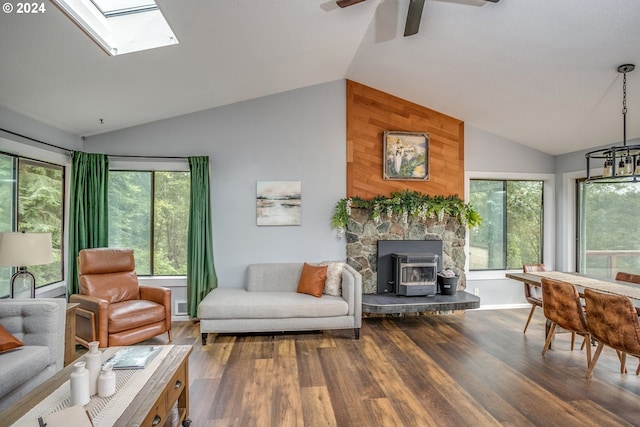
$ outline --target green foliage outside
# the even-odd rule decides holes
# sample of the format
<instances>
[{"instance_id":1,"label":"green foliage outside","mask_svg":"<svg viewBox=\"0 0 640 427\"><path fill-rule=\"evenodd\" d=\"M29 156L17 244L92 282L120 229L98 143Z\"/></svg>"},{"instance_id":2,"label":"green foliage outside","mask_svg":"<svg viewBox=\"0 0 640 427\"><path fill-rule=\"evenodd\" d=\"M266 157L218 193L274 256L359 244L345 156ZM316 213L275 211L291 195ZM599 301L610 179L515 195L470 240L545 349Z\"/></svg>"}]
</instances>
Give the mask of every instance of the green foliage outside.
<instances>
[{"instance_id":1,"label":"green foliage outside","mask_svg":"<svg viewBox=\"0 0 640 427\"><path fill-rule=\"evenodd\" d=\"M18 231L52 233L53 262L47 265L29 266L28 270L36 277L36 286L39 287L62 280L63 194L64 190L63 167L6 155L0 155L0 232L13 232ZM3 266L0 270L0 296L9 296L9 283L13 268Z\"/></svg>"},{"instance_id":2,"label":"green foliage outside","mask_svg":"<svg viewBox=\"0 0 640 427\"><path fill-rule=\"evenodd\" d=\"M186 172L155 172L155 211L154 256L154 275L187 275L187 241L190 195L190 174Z\"/></svg>"},{"instance_id":3,"label":"green foliage outside","mask_svg":"<svg viewBox=\"0 0 640 427\"><path fill-rule=\"evenodd\" d=\"M49 264L29 267L36 278L37 287L62 280L62 264L63 200L64 187L63 170L61 166L45 164L20 158L19 163L18 200L18 231L48 233L52 235L53 262Z\"/></svg>"},{"instance_id":4,"label":"green foliage outside","mask_svg":"<svg viewBox=\"0 0 640 427\"><path fill-rule=\"evenodd\" d=\"M535 181L470 180L470 201L478 210L483 219L482 224L470 233L470 270L511 269L522 269L522 264L542 263L543 209L543 181Z\"/></svg>"},{"instance_id":5,"label":"green foliage outside","mask_svg":"<svg viewBox=\"0 0 640 427\"><path fill-rule=\"evenodd\" d=\"M187 172L109 171L109 245L113 247L129 247L134 249L136 264L136 270L139 275L186 275L187 249L187 233L189 208L190 178Z\"/></svg>"},{"instance_id":6,"label":"green foliage outside","mask_svg":"<svg viewBox=\"0 0 640 427\"><path fill-rule=\"evenodd\" d=\"M614 277L618 271L623 271L640 274L640 227L635 219L635 215L640 211L640 185L636 183L581 183L579 189L581 203L580 208L580 224L579 271L586 274L603 277ZM589 251L610 251L609 254L590 254Z\"/></svg>"}]
</instances>

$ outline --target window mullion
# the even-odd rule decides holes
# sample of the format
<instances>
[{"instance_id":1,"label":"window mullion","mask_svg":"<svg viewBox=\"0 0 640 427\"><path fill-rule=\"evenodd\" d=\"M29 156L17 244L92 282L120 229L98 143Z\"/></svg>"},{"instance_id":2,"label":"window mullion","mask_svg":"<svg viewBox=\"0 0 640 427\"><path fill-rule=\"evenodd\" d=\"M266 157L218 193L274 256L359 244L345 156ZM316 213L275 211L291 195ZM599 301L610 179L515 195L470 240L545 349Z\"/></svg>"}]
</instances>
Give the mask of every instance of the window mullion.
<instances>
[{"instance_id":1,"label":"window mullion","mask_svg":"<svg viewBox=\"0 0 640 427\"><path fill-rule=\"evenodd\" d=\"M509 223L508 206L507 207L508 200L507 193L508 189L507 180L502 181L503 187L503 201L502 205L503 209L503 246L502 244L503 252L502 268L506 269L508 265L508 241L507 237L508 233L508 221Z\"/></svg>"},{"instance_id":2,"label":"window mullion","mask_svg":"<svg viewBox=\"0 0 640 427\"><path fill-rule=\"evenodd\" d=\"M150 246L149 244L150 252L150 270L151 277L155 275L154 261L155 261L155 222L155 186L156 182L155 175L155 171L151 171L151 184L150 207L150 217L151 222L150 233Z\"/></svg>"}]
</instances>

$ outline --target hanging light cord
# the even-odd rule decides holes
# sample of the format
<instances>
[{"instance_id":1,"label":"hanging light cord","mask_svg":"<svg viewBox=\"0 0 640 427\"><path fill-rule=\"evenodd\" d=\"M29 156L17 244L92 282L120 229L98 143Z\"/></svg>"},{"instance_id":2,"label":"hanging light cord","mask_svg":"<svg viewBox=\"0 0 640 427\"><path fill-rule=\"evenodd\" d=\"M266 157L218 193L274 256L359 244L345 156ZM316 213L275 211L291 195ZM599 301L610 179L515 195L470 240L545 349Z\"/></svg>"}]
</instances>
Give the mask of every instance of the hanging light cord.
<instances>
[{"instance_id":1,"label":"hanging light cord","mask_svg":"<svg viewBox=\"0 0 640 427\"><path fill-rule=\"evenodd\" d=\"M626 99L626 72L624 72L623 77L623 106L622 110L623 118L623 145L626 146L626 139L627 141L626 134L626 116L627 112Z\"/></svg>"},{"instance_id":2,"label":"hanging light cord","mask_svg":"<svg viewBox=\"0 0 640 427\"><path fill-rule=\"evenodd\" d=\"M602 148L588 152L585 155L587 162L587 182L614 182L612 181L640 182L640 144L627 146L627 131L626 126L627 104L626 100L627 90L627 73L635 70L635 65L628 63L617 67L618 73L623 74L623 95L622 104L623 126L623 144L606 148ZM602 175L591 176L591 159L604 160Z\"/></svg>"}]
</instances>

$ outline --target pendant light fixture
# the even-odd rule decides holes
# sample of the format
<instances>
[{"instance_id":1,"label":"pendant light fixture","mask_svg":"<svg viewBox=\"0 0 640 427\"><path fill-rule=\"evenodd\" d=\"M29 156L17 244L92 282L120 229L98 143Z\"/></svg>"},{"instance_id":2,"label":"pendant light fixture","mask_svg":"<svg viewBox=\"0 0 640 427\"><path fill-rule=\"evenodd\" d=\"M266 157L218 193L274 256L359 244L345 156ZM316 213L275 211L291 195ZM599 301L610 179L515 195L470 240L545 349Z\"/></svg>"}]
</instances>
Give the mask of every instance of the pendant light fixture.
<instances>
[{"instance_id":1,"label":"pendant light fixture","mask_svg":"<svg viewBox=\"0 0 640 427\"><path fill-rule=\"evenodd\" d=\"M587 182L637 182L640 178L640 145L627 145L626 124L627 105L626 104L626 75L635 69L635 65L631 64L626 64L618 66L617 71L623 74L623 100L622 104L623 126L623 145L615 146L603 149L592 151L586 154L587 170ZM591 176L591 166L597 167L602 165L602 175Z\"/></svg>"}]
</instances>

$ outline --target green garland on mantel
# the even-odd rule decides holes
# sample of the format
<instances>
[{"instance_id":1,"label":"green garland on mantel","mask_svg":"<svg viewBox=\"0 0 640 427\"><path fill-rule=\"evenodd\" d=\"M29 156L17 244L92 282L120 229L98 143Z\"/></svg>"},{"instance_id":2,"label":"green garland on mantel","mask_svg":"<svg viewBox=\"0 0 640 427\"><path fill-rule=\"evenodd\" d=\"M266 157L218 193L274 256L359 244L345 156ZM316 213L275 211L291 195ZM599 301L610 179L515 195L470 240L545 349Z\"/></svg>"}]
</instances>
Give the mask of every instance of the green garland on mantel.
<instances>
[{"instance_id":1,"label":"green garland on mantel","mask_svg":"<svg viewBox=\"0 0 640 427\"><path fill-rule=\"evenodd\" d=\"M370 211L371 217L375 222L381 222L383 215L390 219L394 216L399 216L406 224L409 214L413 217L422 219L438 217L441 222L446 214L458 218L460 223L470 228L480 225L482 219L470 204L466 203L456 195L450 196L431 196L415 191L404 191L391 193L391 197L377 196L371 199L363 199L359 197L344 198L337 202L332 219L332 226L342 233L346 228L352 208L360 208Z\"/></svg>"}]
</instances>

